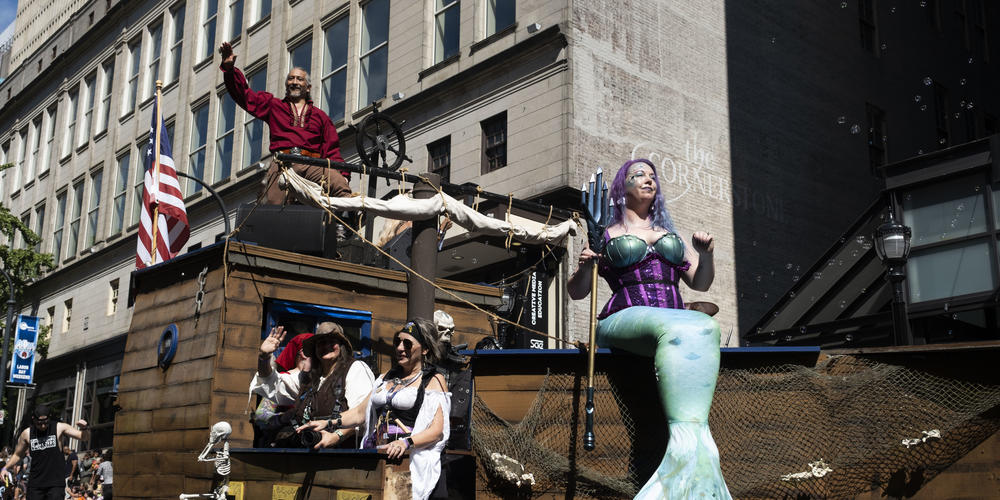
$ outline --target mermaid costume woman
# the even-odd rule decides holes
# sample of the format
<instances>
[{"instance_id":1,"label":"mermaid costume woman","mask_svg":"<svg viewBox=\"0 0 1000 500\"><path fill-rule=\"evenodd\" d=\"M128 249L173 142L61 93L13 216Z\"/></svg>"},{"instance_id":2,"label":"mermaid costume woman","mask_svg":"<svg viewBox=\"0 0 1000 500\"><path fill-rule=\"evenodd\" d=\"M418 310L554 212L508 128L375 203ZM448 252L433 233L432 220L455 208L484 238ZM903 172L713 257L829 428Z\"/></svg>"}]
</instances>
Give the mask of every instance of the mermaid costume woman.
<instances>
[{"instance_id":1,"label":"mermaid costume woman","mask_svg":"<svg viewBox=\"0 0 1000 500\"><path fill-rule=\"evenodd\" d=\"M656 471L634 498L639 499L667 498L672 499L707 498L732 499L721 473L718 450L708 428L708 415L716 384L720 360L720 332L715 320L700 312L685 309L677 287L680 274L691 267L684 259L684 244L675 233L667 233L650 246L642 238L629 234L612 238L605 232L606 247L597 271L611 286L613 295L598 317L597 340L598 346L621 349L643 357L652 353L660 398L668 420L669 440L665 455Z\"/></svg>"}]
</instances>

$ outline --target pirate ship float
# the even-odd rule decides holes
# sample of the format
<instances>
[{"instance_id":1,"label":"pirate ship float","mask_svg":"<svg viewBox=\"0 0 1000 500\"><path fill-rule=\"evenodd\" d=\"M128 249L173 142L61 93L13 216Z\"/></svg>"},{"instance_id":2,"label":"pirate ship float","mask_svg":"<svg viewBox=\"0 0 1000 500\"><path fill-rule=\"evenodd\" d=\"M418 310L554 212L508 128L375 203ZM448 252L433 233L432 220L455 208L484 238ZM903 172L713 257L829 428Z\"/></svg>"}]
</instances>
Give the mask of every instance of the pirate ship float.
<instances>
[{"instance_id":1,"label":"pirate ship float","mask_svg":"<svg viewBox=\"0 0 1000 500\"><path fill-rule=\"evenodd\" d=\"M342 324L377 374L388 369L391 335L409 317L443 309L456 319L455 344L469 344L469 383L451 387L457 404L468 411L453 416L453 435L443 461L449 494L452 498L630 498L656 465L668 440L648 360L600 350L595 357L595 448L584 450L587 355L575 346L535 337L550 349L494 348L507 320L517 320L501 287L436 279L436 215L447 211L467 229L468 240L532 242L555 251L540 252L534 269L559 261L559 242L577 226L570 213L465 186L442 185L431 175L410 175L375 165L389 152L404 158L405 144L396 124L387 122L367 136L374 139L361 155L369 165L341 167L414 185L413 194L386 201L370 197L325 201L314 187L286 172L284 181L304 199L313 200L330 218L355 209L413 220L410 263L404 272L375 264L388 259L402 268L401 252L377 253L365 245L341 247L341 260L253 244L239 228L224 241L135 273L130 297L135 307L123 364L114 442L118 495L131 498L176 498L179 493L213 490L213 469L194 460L215 422L231 423L229 495L238 498L408 498L407 464L389 462L377 451L254 449L246 392L262 336L278 322L305 330L330 318ZM825 349L786 341L779 327L765 325L754 347L723 348L722 368L710 420L730 490L737 498L827 498L997 496L995 480L975 481L1000 467L1000 377L990 364L1000 344L980 343L884 348ZM457 198L499 199L502 215L491 219ZM873 314L863 325L841 324L838 329L888 331L887 314ZM874 219L874 214L851 230L861 234ZM373 241L370 224L364 237L354 241ZM541 277L528 271L525 282Z\"/></svg>"}]
</instances>

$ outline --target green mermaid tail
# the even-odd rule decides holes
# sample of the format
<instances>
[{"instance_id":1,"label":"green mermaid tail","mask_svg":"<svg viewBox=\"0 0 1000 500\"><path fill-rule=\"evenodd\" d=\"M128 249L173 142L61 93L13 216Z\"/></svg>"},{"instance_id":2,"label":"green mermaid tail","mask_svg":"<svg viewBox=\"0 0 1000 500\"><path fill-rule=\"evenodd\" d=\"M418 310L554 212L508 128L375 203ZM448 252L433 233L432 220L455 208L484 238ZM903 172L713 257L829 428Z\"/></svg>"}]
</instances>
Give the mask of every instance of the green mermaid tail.
<instances>
[{"instance_id":1,"label":"green mermaid tail","mask_svg":"<svg viewBox=\"0 0 1000 500\"><path fill-rule=\"evenodd\" d=\"M664 457L654 474L634 498L641 499L666 498L675 499L704 498L732 499L721 473L718 450L708 428L708 416L716 384L720 361L720 335L718 325L711 317L696 311L635 306L618 311L598 323L597 345L623 350L642 356L653 355L660 397L669 424L669 442Z\"/></svg>"}]
</instances>

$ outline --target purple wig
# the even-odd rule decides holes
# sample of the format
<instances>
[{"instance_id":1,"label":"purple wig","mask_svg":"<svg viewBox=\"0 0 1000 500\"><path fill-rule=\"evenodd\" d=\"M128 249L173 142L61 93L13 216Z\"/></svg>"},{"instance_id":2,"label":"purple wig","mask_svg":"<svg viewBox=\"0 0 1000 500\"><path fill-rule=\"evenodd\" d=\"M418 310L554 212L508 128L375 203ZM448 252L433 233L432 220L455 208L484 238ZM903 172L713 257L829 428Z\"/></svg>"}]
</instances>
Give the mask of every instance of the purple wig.
<instances>
[{"instance_id":1,"label":"purple wig","mask_svg":"<svg viewBox=\"0 0 1000 500\"><path fill-rule=\"evenodd\" d=\"M647 159L633 159L625 162L618 171L609 189L609 196L614 207L611 217L610 225L618 224L622 222L625 206L625 197L626 191L625 182L629 174L629 168L636 163L643 163L649 166L653 172L653 178L656 185L656 193L649 212L652 216L652 228L661 229L671 232L675 232L675 228L664 201L657 171L655 165Z\"/></svg>"}]
</instances>

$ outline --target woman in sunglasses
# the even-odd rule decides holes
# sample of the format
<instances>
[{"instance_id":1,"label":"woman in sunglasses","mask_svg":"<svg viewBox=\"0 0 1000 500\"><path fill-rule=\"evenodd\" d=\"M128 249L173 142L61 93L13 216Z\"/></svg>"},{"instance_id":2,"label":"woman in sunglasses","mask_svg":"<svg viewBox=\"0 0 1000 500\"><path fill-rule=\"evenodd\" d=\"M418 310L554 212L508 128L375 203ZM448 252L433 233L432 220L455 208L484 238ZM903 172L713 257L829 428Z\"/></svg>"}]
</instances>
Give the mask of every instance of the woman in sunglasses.
<instances>
[{"instance_id":1,"label":"woman in sunglasses","mask_svg":"<svg viewBox=\"0 0 1000 500\"><path fill-rule=\"evenodd\" d=\"M434 337L437 328L431 321L421 318L414 318L401 327L393 337L394 355L394 366L375 381L375 387L365 402L343 413L340 418L323 421L315 421L302 427L321 431L322 439L316 447L320 448L333 441L333 434L337 429L364 424L365 438L361 448L375 448L385 451L389 458L398 458L408 452L410 456L410 467L413 499L427 499L434 489L440 476L441 454L449 435L450 395L447 391L444 377L438 373L434 365L440 358L440 348Z\"/></svg>"}]
</instances>

